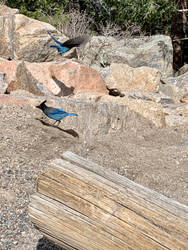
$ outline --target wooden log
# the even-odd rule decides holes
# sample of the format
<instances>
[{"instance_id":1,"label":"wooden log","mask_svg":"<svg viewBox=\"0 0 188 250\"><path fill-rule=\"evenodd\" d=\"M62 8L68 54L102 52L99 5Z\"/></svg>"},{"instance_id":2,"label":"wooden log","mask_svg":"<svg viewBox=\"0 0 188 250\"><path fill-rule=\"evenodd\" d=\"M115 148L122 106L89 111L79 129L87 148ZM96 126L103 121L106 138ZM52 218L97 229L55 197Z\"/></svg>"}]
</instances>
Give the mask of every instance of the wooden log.
<instances>
[{"instance_id":1,"label":"wooden log","mask_svg":"<svg viewBox=\"0 0 188 250\"><path fill-rule=\"evenodd\" d=\"M56 159L49 164L47 171L39 177L38 182L37 193L31 196L29 207L29 215L32 221L46 237L58 244L66 249L109 250L124 249L188 249L188 207L147 188L133 182L128 179L74 154L70 152L65 152L62 159Z\"/></svg>"}]
</instances>

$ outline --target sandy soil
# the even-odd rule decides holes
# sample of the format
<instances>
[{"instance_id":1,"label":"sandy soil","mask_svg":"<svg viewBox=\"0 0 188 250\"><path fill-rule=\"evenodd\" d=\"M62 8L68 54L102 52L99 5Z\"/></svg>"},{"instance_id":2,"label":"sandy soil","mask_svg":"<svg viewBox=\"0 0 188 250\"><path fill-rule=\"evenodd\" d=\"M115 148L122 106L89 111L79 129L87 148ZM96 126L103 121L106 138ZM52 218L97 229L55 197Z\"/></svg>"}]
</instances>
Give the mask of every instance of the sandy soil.
<instances>
[{"instance_id":1,"label":"sandy soil","mask_svg":"<svg viewBox=\"0 0 188 250\"><path fill-rule=\"evenodd\" d=\"M27 209L29 201L29 195L35 192L37 178L40 173L45 170L48 160L60 157L64 151L68 150L90 159L106 168L113 170L120 174L125 176L136 182L146 186L180 202L188 205L188 128L173 128L157 129L153 127L149 128L140 128L138 132L125 131L112 134L108 134L102 137L97 136L88 142L84 141L77 131L68 130L64 131L62 123L61 129L49 126L49 120L45 120L46 123L42 123L39 119L41 118L41 112L28 106L24 106L4 105L0 112L0 205L1 209L0 218L1 223L0 249L6 250L11 249L60 249L54 247L51 243L44 239L38 230L34 228L30 221L27 213Z\"/></svg>"}]
</instances>

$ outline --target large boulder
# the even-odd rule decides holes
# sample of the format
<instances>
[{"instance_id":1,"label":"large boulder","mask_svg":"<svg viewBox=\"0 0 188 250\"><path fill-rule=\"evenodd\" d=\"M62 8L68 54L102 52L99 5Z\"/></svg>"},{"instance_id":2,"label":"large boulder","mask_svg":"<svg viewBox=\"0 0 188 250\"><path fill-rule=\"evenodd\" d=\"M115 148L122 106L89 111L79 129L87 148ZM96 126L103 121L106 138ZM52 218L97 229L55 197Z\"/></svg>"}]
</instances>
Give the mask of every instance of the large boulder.
<instances>
[{"instance_id":1,"label":"large boulder","mask_svg":"<svg viewBox=\"0 0 188 250\"><path fill-rule=\"evenodd\" d=\"M8 87L7 92L11 92L19 89L20 90L25 90L36 95L43 95L42 91L37 87L37 81L28 70L25 63L23 62L22 62L17 66L16 71L16 79L10 82L9 86Z\"/></svg>"},{"instance_id":2,"label":"large boulder","mask_svg":"<svg viewBox=\"0 0 188 250\"><path fill-rule=\"evenodd\" d=\"M154 124L155 126L160 128L163 127L170 127L183 126L187 127L188 123L188 103L175 103L170 99L164 96L160 98L159 94L153 94L152 92L148 92L144 91L145 92L132 92L134 93L128 92L130 93L123 97L115 97L107 95L102 95L91 93L85 93L87 92L79 93L73 97L79 100L87 100L95 103L109 103L127 107L132 111L137 113L146 119L150 124Z\"/></svg>"},{"instance_id":3,"label":"large boulder","mask_svg":"<svg viewBox=\"0 0 188 250\"><path fill-rule=\"evenodd\" d=\"M56 31L54 27L48 23L42 22L25 16L20 14L15 15L14 22L14 28L15 26L14 35L14 44L16 45L14 48L14 58L18 60L24 60L30 62L39 62L50 61L56 59L60 57L55 49L50 48L51 38L48 34L48 32L55 33L56 38L60 38L65 41L67 38Z\"/></svg>"},{"instance_id":4,"label":"large boulder","mask_svg":"<svg viewBox=\"0 0 188 250\"><path fill-rule=\"evenodd\" d=\"M188 72L186 73L176 77L170 77L163 79L165 78L163 78L161 83L159 87L159 90L166 95L170 97L176 101L178 102L184 98L188 93Z\"/></svg>"},{"instance_id":5,"label":"large boulder","mask_svg":"<svg viewBox=\"0 0 188 250\"><path fill-rule=\"evenodd\" d=\"M108 103L110 103L126 106L131 110L139 114L155 125L157 127L165 127L165 113L164 113L162 104L154 102L151 100L143 98L133 98L128 96L120 97L115 97L108 95L102 95L91 93L80 93L76 95L75 94L74 98L82 100L89 100L93 102Z\"/></svg>"},{"instance_id":6,"label":"large boulder","mask_svg":"<svg viewBox=\"0 0 188 250\"><path fill-rule=\"evenodd\" d=\"M49 32L53 34L62 42L68 39L59 32L51 25L48 23L42 22L28 17L24 15L20 14L18 10L9 8L3 5L0 5L0 56L7 59L10 58L10 59L23 60L31 62L39 62L57 60L61 60L62 56L54 49L49 46L52 42L52 40L48 33Z\"/></svg>"},{"instance_id":7,"label":"large boulder","mask_svg":"<svg viewBox=\"0 0 188 250\"><path fill-rule=\"evenodd\" d=\"M62 81L66 86L75 88L74 89L74 94L84 91L99 93L107 94L107 91L105 83L100 74L95 70L91 68L77 62L70 60L65 60L67 61L57 64L51 64L49 70L50 71L52 76L53 76L60 81Z\"/></svg>"},{"instance_id":8,"label":"large boulder","mask_svg":"<svg viewBox=\"0 0 188 250\"><path fill-rule=\"evenodd\" d=\"M157 92L159 87L161 75L161 73L156 69L144 66L136 68L131 67L126 64L122 64L112 63L110 67L110 71L106 79L106 82L108 89L113 90L111 89L116 89L122 93L124 91L130 91L143 90Z\"/></svg>"},{"instance_id":9,"label":"large boulder","mask_svg":"<svg viewBox=\"0 0 188 250\"><path fill-rule=\"evenodd\" d=\"M8 88L8 92L14 91L20 89L25 90L37 95L48 95L67 96L81 92L86 91L104 94L108 92L104 81L100 75L97 71L91 68L77 62L67 59L62 62L53 62L33 63L21 61L9 61L1 58L0 63L0 71L5 72L7 76L9 84Z\"/></svg>"},{"instance_id":10,"label":"large boulder","mask_svg":"<svg viewBox=\"0 0 188 250\"><path fill-rule=\"evenodd\" d=\"M123 63L127 64L132 67L137 67L146 66L154 68L160 71L164 77L173 76L173 69L172 65L173 59L173 53L171 38L168 36L160 35L156 35L156 36L136 38L134 39L125 39L118 41L114 38L110 37L106 37L100 36L96 37L94 36L86 46L84 53L84 61L88 64L94 67L101 67L101 69L108 66L113 63Z\"/></svg>"}]
</instances>

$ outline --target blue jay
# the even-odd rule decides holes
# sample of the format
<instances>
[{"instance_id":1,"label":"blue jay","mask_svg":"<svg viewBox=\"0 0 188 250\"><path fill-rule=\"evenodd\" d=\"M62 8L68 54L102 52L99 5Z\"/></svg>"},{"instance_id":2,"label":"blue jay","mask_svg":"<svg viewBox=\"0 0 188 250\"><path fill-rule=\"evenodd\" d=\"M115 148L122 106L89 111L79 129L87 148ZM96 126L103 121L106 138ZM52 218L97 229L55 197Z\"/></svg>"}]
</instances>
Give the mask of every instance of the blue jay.
<instances>
[{"instance_id":1,"label":"blue jay","mask_svg":"<svg viewBox=\"0 0 188 250\"><path fill-rule=\"evenodd\" d=\"M40 104L41 105L35 106L40 109L44 112L44 114L50 118L55 120L55 123L53 124L54 126L56 122L58 122L58 126L57 124L58 127L60 123L63 118L67 116L77 116L77 114L75 113L70 113L66 112L61 109L59 109L51 107L46 106L46 100L44 101Z\"/></svg>"},{"instance_id":2,"label":"blue jay","mask_svg":"<svg viewBox=\"0 0 188 250\"><path fill-rule=\"evenodd\" d=\"M56 48L60 54L62 54L66 52L72 48L75 47L79 47L81 45L86 43L89 39L89 37L87 35L83 36L79 36L68 40L63 43L62 43L59 41L53 36L48 32L48 33L51 37L58 45L50 45L51 48Z\"/></svg>"}]
</instances>

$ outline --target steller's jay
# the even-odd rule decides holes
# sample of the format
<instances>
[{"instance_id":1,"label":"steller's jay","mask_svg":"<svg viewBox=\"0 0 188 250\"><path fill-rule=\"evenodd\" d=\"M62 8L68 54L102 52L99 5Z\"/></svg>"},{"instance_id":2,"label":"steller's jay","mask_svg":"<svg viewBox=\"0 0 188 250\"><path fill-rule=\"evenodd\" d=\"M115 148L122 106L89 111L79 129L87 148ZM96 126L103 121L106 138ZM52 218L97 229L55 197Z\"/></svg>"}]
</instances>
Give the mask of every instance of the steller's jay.
<instances>
[{"instance_id":1,"label":"steller's jay","mask_svg":"<svg viewBox=\"0 0 188 250\"><path fill-rule=\"evenodd\" d=\"M48 32L48 33L51 37L58 45L50 45L51 48L56 48L60 54L62 54L66 52L72 48L75 47L79 47L79 46L84 44L85 43L89 40L89 37L87 35L81 36L76 37L68 40L63 43L60 42L53 36Z\"/></svg>"},{"instance_id":2,"label":"steller's jay","mask_svg":"<svg viewBox=\"0 0 188 250\"><path fill-rule=\"evenodd\" d=\"M58 126L57 124L58 127L61 121L61 119L62 119L67 116L77 116L77 114L75 113L70 113L66 112L61 109L53 108L54 107L49 107L45 105L46 101L47 100L43 101L40 105L36 106L38 108L42 110L46 116L47 116L52 119L56 120L54 124L57 122L58 122Z\"/></svg>"}]
</instances>

